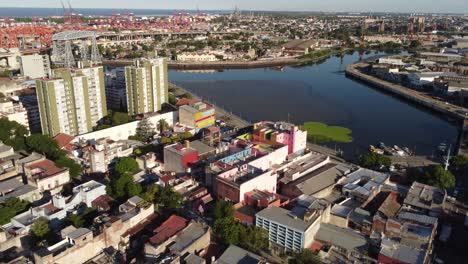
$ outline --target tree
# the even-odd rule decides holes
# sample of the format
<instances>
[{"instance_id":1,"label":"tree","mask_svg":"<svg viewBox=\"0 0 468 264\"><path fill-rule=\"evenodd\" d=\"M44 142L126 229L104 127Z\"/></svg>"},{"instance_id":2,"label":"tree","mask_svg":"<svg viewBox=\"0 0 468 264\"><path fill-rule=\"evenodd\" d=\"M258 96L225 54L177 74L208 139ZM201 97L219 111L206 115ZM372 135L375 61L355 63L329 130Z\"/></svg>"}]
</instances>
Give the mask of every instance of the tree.
<instances>
[{"instance_id":1,"label":"tree","mask_svg":"<svg viewBox=\"0 0 468 264\"><path fill-rule=\"evenodd\" d=\"M387 167L391 165L391 161L390 158L386 157L386 156L369 151L361 156L359 162L360 166L367 168L371 168L385 166Z\"/></svg>"},{"instance_id":2,"label":"tree","mask_svg":"<svg viewBox=\"0 0 468 264\"><path fill-rule=\"evenodd\" d=\"M133 177L126 173L119 175L113 177L110 182L107 186L106 190L108 194L112 196L114 199L122 201L134 196L141 194L142 189L140 184L135 183Z\"/></svg>"},{"instance_id":3,"label":"tree","mask_svg":"<svg viewBox=\"0 0 468 264\"><path fill-rule=\"evenodd\" d=\"M14 121L11 121L6 118L0 118L0 139L3 143L12 147L16 150L22 150L26 148L25 143L25 138L29 133L26 127Z\"/></svg>"},{"instance_id":4,"label":"tree","mask_svg":"<svg viewBox=\"0 0 468 264\"><path fill-rule=\"evenodd\" d=\"M178 193L174 191L172 187L168 186L169 187L164 187L161 191L157 193L155 200L157 204L165 208L169 209L173 209L180 208L183 204L183 197Z\"/></svg>"},{"instance_id":5,"label":"tree","mask_svg":"<svg viewBox=\"0 0 468 264\"><path fill-rule=\"evenodd\" d=\"M238 245L240 241L240 231L241 225L234 218L230 217L225 217L227 218L222 218L215 221L213 229L214 232L221 241L226 244L231 245Z\"/></svg>"},{"instance_id":6,"label":"tree","mask_svg":"<svg viewBox=\"0 0 468 264\"><path fill-rule=\"evenodd\" d=\"M255 252L259 252L259 251L267 249L269 246L269 242L268 233L265 229L253 226L249 227L241 226L240 231L240 245L250 251Z\"/></svg>"},{"instance_id":7,"label":"tree","mask_svg":"<svg viewBox=\"0 0 468 264\"><path fill-rule=\"evenodd\" d=\"M181 140L186 140L191 138L194 136L189 132L185 132L181 134L180 137Z\"/></svg>"},{"instance_id":8,"label":"tree","mask_svg":"<svg viewBox=\"0 0 468 264\"><path fill-rule=\"evenodd\" d=\"M158 194L159 190L158 186L156 185L151 185L147 186L145 191L141 194L141 198L151 203L155 203L157 194Z\"/></svg>"},{"instance_id":9,"label":"tree","mask_svg":"<svg viewBox=\"0 0 468 264\"><path fill-rule=\"evenodd\" d=\"M50 230L48 223L48 219L44 217L42 217L37 220L34 223L31 227L31 231L34 236L40 239L42 239L47 235L49 234Z\"/></svg>"},{"instance_id":10,"label":"tree","mask_svg":"<svg viewBox=\"0 0 468 264\"><path fill-rule=\"evenodd\" d=\"M455 177L450 171L446 170L440 165L434 165L429 167L428 167L421 176L419 180L423 183L443 189L451 188L455 186L456 181Z\"/></svg>"},{"instance_id":11,"label":"tree","mask_svg":"<svg viewBox=\"0 0 468 264\"><path fill-rule=\"evenodd\" d=\"M165 132L168 129L169 125L165 119L160 119L157 124L157 127L160 132L161 133Z\"/></svg>"},{"instance_id":12,"label":"tree","mask_svg":"<svg viewBox=\"0 0 468 264\"><path fill-rule=\"evenodd\" d=\"M127 113L117 112L113 112L111 117L112 123L111 125L115 126L127 123L131 121L131 119Z\"/></svg>"},{"instance_id":13,"label":"tree","mask_svg":"<svg viewBox=\"0 0 468 264\"><path fill-rule=\"evenodd\" d=\"M38 134L33 134L26 139L26 143L30 150L46 155L49 158L54 160L59 158L64 155L63 151L60 150L57 142L53 139L46 135Z\"/></svg>"},{"instance_id":14,"label":"tree","mask_svg":"<svg viewBox=\"0 0 468 264\"><path fill-rule=\"evenodd\" d=\"M172 143L172 140L168 137L162 137L160 143L163 144L163 145Z\"/></svg>"},{"instance_id":15,"label":"tree","mask_svg":"<svg viewBox=\"0 0 468 264\"><path fill-rule=\"evenodd\" d=\"M410 43L409 48L412 49L416 49L420 47L421 46L421 42L418 40L412 40Z\"/></svg>"},{"instance_id":16,"label":"tree","mask_svg":"<svg viewBox=\"0 0 468 264\"><path fill-rule=\"evenodd\" d=\"M80 215L76 214L70 214L67 219L74 227L79 228L84 226L85 222L85 221Z\"/></svg>"},{"instance_id":17,"label":"tree","mask_svg":"<svg viewBox=\"0 0 468 264\"><path fill-rule=\"evenodd\" d=\"M57 166L62 168L65 167L69 169L70 176L74 178L76 178L80 176L82 172L82 167L73 160L65 156L63 156L56 160L55 162Z\"/></svg>"},{"instance_id":18,"label":"tree","mask_svg":"<svg viewBox=\"0 0 468 264\"><path fill-rule=\"evenodd\" d=\"M291 259L289 259L288 263L291 264L320 264L321 262L320 258L311 251L307 249L297 253L294 253Z\"/></svg>"},{"instance_id":19,"label":"tree","mask_svg":"<svg viewBox=\"0 0 468 264\"><path fill-rule=\"evenodd\" d=\"M187 92L182 95L183 98L192 99L193 98L192 94L191 94Z\"/></svg>"},{"instance_id":20,"label":"tree","mask_svg":"<svg viewBox=\"0 0 468 264\"><path fill-rule=\"evenodd\" d=\"M8 198L4 203L0 205L0 225L3 225L9 223L11 219L12 218L18 214L22 212L23 212L30 207L30 203L24 200L14 197L10 198Z\"/></svg>"},{"instance_id":21,"label":"tree","mask_svg":"<svg viewBox=\"0 0 468 264\"><path fill-rule=\"evenodd\" d=\"M213 211L213 216L214 220L222 219L223 218L229 218L234 216L234 209L231 203L227 202L223 200L218 200L215 205Z\"/></svg>"},{"instance_id":22,"label":"tree","mask_svg":"<svg viewBox=\"0 0 468 264\"><path fill-rule=\"evenodd\" d=\"M468 167L468 157L462 155L458 155L453 157L452 157L450 161L451 166L455 167L458 170L462 169L466 167Z\"/></svg>"},{"instance_id":23,"label":"tree","mask_svg":"<svg viewBox=\"0 0 468 264\"><path fill-rule=\"evenodd\" d=\"M169 104L174 105L178 104L177 103L177 100L175 96L173 94L169 94L168 98Z\"/></svg>"},{"instance_id":24,"label":"tree","mask_svg":"<svg viewBox=\"0 0 468 264\"><path fill-rule=\"evenodd\" d=\"M120 175L129 174L133 174L139 171L140 169L138 164L134 158L128 157L121 157L117 162L115 166L115 171Z\"/></svg>"},{"instance_id":25,"label":"tree","mask_svg":"<svg viewBox=\"0 0 468 264\"><path fill-rule=\"evenodd\" d=\"M150 121L149 119L145 118L146 119L142 119L138 124L136 130L136 134L139 138L143 138L146 140L151 137L155 134L155 130L153 125Z\"/></svg>"}]
</instances>

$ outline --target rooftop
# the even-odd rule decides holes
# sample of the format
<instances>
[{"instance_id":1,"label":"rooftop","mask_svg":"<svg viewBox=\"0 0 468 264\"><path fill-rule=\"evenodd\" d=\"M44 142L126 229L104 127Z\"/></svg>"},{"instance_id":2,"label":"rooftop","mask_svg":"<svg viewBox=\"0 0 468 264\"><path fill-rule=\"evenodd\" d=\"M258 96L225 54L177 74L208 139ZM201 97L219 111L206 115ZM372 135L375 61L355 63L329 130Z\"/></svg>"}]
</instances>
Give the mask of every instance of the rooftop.
<instances>
[{"instance_id":1,"label":"rooftop","mask_svg":"<svg viewBox=\"0 0 468 264\"><path fill-rule=\"evenodd\" d=\"M40 170L39 172L35 173L34 177L36 177L40 179L48 178L68 170L67 168L61 168L57 167L55 163L51 161L46 159L46 160L39 161L32 164L27 167L31 170Z\"/></svg>"},{"instance_id":2,"label":"rooftop","mask_svg":"<svg viewBox=\"0 0 468 264\"><path fill-rule=\"evenodd\" d=\"M234 245L230 245L219 258L215 263L218 264L256 264L260 263L261 257L255 254Z\"/></svg>"},{"instance_id":3,"label":"rooftop","mask_svg":"<svg viewBox=\"0 0 468 264\"><path fill-rule=\"evenodd\" d=\"M355 251L360 251L360 249L368 247L367 242L365 237L349 228L343 228L330 224L325 223L321 223L319 230L315 236L315 240L322 241L338 247L343 248L350 252Z\"/></svg>"},{"instance_id":4,"label":"rooftop","mask_svg":"<svg viewBox=\"0 0 468 264\"><path fill-rule=\"evenodd\" d=\"M308 227L313 223L311 222L306 222L296 216L292 215L290 211L283 208L273 206L273 207L266 208L256 214L256 217L261 217L288 227L289 228L302 232L306 231Z\"/></svg>"},{"instance_id":5,"label":"rooftop","mask_svg":"<svg viewBox=\"0 0 468 264\"><path fill-rule=\"evenodd\" d=\"M175 253L179 255L188 247L194 243L201 237L209 231L209 227L197 222L192 222L183 230L178 234L174 242L176 242L170 246L169 247L170 251Z\"/></svg>"},{"instance_id":6,"label":"rooftop","mask_svg":"<svg viewBox=\"0 0 468 264\"><path fill-rule=\"evenodd\" d=\"M404 201L404 205L407 206L431 210L440 210L445 200L446 192L438 188L416 182L414 182L409 190L407 195Z\"/></svg>"},{"instance_id":7,"label":"rooftop","mask_svg":"<svg viewBox=\"0 0 468 264\"><path fill-rule=\"evenodd\" d=\"M382 239L380 254L392 259L400 261L403 263L407 263L420 264L424 263L425 251L420 249L413 248L405 245L386 238Z\"/></svg>"},{"instance_id":8,"label":"rooftop","mask_svg":"<svg viewBox=\"0 0 468 264\"><path fill-rule=\"evenodd\" d=\"M186 227L188 223L188 220L184 218L180 217L176 215L171 215L168 219L161 224L158 228L154 230L155 235L150 238L150 242L155 245L161 244L162 243Z\"/></svg>"}]
</instances>

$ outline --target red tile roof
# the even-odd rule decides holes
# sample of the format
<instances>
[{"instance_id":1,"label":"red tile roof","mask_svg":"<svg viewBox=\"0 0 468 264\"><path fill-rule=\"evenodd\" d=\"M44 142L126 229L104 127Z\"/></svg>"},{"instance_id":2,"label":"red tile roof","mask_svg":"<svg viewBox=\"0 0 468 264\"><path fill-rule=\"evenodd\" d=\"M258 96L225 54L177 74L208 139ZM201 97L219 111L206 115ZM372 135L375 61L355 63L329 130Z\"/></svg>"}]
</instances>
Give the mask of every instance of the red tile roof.
<instances>
[{"instance_id":1,"label":"red tile roof","mask_svg":"<svg viewBox=\"0 0 468 264\"><path fill-rule=\"evenodd\" d=\"M37 169L41 170L41 174L40 172L39 177L41 179L53 176L68 170L67 168L61 168L57 167L55 163L51 161L46 159L47 160L38 161L26 167L31 170Z\"/></svg>"},{"instance_id":2,"label":"red tile roof","mask_svg":"<svg viewBox=\"0 0 468 264\"><path fill-rule=\"evenodd\" d=\"M192 100L187 98L183 98L179 100L178 100L176 104L176 106L181 106L190 104L192 101Z\"/></svg>"},{"instance_id":3,"label":"red tile roof","mask_svg":"<svg viewBox=\"0 0 468 264\"><path fill-rule=\"evenodd\" d=\"M97 207L105 211L110 210L111 208L110 204L113 200L112 198L107 195L101 195L91 202L93 207Z\"/></svg>"},{"instance_id":4,"label":"red tile roof","mask_svg":"<svg viewBox=\"0 0 468 264\"><path fill-rule=\"evenodd\" d=\"M56 140L60 148L63 148L69 144L74 138L73 136L63 133L61 133L54 137L54 140Z\"/></svg>"},{"instance_id":5,"label":"red tile roof","mask_svg":"<svg viewBox=\"0 0 468 264\"><path fill-rule=\"evenodd\" d=\"M160 180L166 184L173 180L175 180L175 176L170 175L167 175L160 177Z\"/></svg>"},{"instance_id":6,"label":"red tile roof","mask_svg":"<svg viewBox=\"0 0 468 264\"><path fill-rule=\"evenodd\" d=\"M187 226L189 221L186 219L176 215L172 215L164 222L154 231L155 235L154 236L150 238L150 242L155 245L158 245L162 243L171 237L176 234Z\"/></svg>"}]
</instances>

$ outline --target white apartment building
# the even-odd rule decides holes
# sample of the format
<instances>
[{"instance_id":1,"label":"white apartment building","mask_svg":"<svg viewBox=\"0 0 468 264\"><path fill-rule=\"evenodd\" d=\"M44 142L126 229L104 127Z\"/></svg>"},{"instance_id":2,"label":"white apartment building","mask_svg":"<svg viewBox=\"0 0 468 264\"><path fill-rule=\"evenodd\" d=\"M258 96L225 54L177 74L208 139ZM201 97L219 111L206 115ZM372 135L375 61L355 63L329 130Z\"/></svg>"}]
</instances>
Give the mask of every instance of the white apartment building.
<instances>
[{"instance_id":1,"label":"white apartment building","mask_svg":"<svg viewBox=\"0 0 468 264\"><path fill-rule=\"evenodd\" d=\"M32 55L23 55L18 57L18 61L20 66L21 73L23 76L27 76L33 79L39 78L46 77L51 75L51 68L49 56L45 55L34 54Z\"/></svg>"},{"instance_id":2,"label":"white apartment building","mask_svg":"<svg viewBox=\"0 0 468 264\"><path fill-rule=\"evenodd\" d=\"M11 121L14 121L24 126L29 130L29 128L28 115L26 110L23 106L21 102L16 102L10 99L6 98L1 98L0 101L0 118L4 117Z\"/></svg>"},{"instance_id":3,"label":"white apartment building","mask_svg":"<svg viewBox=\"0 0 468 264\"><path fill-rule=\"evenodd\" d=\"M214 54L207 54L189 53L184 53L177 55L177 61L190 62L209 62L218 61L218 60Z\"/></svg>"}]
</instances>

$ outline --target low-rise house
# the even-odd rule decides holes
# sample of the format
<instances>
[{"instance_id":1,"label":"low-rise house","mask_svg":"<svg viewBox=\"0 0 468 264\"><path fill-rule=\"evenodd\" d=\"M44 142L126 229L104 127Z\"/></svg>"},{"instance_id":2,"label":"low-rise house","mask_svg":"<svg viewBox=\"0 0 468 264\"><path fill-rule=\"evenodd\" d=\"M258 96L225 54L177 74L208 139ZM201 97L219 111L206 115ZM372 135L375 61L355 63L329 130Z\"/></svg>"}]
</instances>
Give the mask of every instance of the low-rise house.
<instances>
[{"instance_id":1,"label":"low-rise house","mask_svg":"<svg viewBox=\"0 0 468 264\"><path fill-rule=\"evenodd\" d=\"M391 239L383 238L381 244L381 248L378 257L378 263L387 264L422 264L426 263L426 256L424 250L411 247L405 245L397 242Z\"/></svg>"},{"instance_id":2,"label":"low-rise house","mask_svg":"<svg viewBox=\"0 0 468 264\"><path fill-rule=\"evenodd\" d=\"M11 221L14 226L21 229L28 230L33 223L40 217L46 217L49 221L51 226L58 226L67 216L70 213L76 212L82 204L86 205L88 207L93 207L93 202L101 196L106 194L106 186L95 181L90 181L73 188L73 194L69 197L65 197L59 194L54 195L51 202L38 207L34 207L27 211L12 218Z\"/></svg>"},{"instance_id":3,"label":"low-rise house","mask_svg":"<svg viewBox=\"0 0 468 264\"><path fill-rule=\"evenodd\" d=\"M244 198L243 202L238 203L234 205L235 212L234 213L234 217L242 223L249 226L255 224L255 214L264 209L271 206L281 207L287 204L290 200L281 197L277 194L264 191L256 190L252 191L244 194Z\"/></svg>"},{"instance_id":4,"label":"low-rise house","mask_svg":"<svg viewBox=\"0 0 468 264\"><path fill-rule=\"evenodd\" d=\"M190 168L192 164L198 162L198 154L197 150L190 146L190 142L186 141L185 144L175 144L164 147L164 170L166 171L173 172L177 174L184 174L190 172Z\"/></svg>"},{"instance_id":5,"label":"low-rise house","mask_svg":"<svg viewBox=\"0 0 468 264\"><path fill-rule=\"evenodd\" d=\"M136 160L141 170L147 170L152 169L158 165L156 154L153 152L146 153L148 154L136 158Z\"/></svg>"},{"instance_id":6,"label":"low-rise house","mask_svg":"<svg viewBox=\"0 0 468 264\"><path fill-rule=\"evenodd\" d=\"M45 159L45 160L34 162L26 166L24 172L29 184L33 185L37 187L40 193L48 191L53 195L61 191L64 185L70 182L71 179L68 168L60 168L52 161Z\"/></svg>"},{"instance_id":7,"label":"low-rise house","mask_svg":"<svg viewBox=\"0 0 468 264\"><path fill-rule=\"evenodd\" d=\"M6 158L6 157L14 155L14 151L13 147L6 145L1 141L0 142L0 159Z\"/></svg>"},{"instance_id":8,"label":"low-rise house","mask_svg":"<svg viewBox=\"0 0 468 264\"><path fill-rule=\"evenodd\" d=\"M145 256L147 261L152 262L157 262L169 259L172 261L179 261L189 254L197 255L205 250L209 245L211 240L210 227L204 224L192 221L190 222L183 218L173 215L161 225L155 230L155 234L145 246Z\"/></svg>"},{"instance_id":9,"label":"low-rise house","mask_svg":"<svg viewBox=\"0 0 468 264\"><path fill-rule=\"evenodd\" d=\"M27 110L24 108L22 103L11 98L0 98L0 118L6 118L11 121L14 121L24 126L29 130L29 123L28 119Z\"/></svg>"},{"instance_id":10,"label":"low-rise house","mask_svg":"<svg viewBox=\"0 0 468 264\"><path fill-rule=\"evenodd\" d=\"M266 264L267 262L261 257L253 253L243 249L234 245L230 245L224 252L217 260L215 260L214 264L262 264L262 263Z\"/></svg>"},{"instance_id":11,"label":"low-rise house","mask_svg":"<svg viewBox=\"0 0 468 264\"><path fill-rule=\"evenodd\" d=\"M314 248L321 249L319 248L329 247L328 251L325 258L332 263L363 263L363 261L368 260L367 254L369 247L368 241L365 237L351 229L339 227L331 224L322 223L314 237Z\"/></svg>"},{"instance_id":12,"label":"low-rise house","mask_svg":"<svg viewBox=\"0 0 468 264\"><path fill-rule=\"evenodd\" d=\"M442 213L443 208L447 195L445 191L435 187L416 182L414 182L409 190L404 202L402 210L410 212L418 213L423 215L427 215L437 217Z\"/></svg>"},{"instance_id":13,"label":"low-rise house","mask_svg":"<svg viewBox=\"0 0 468 264\"><path fill-rule=\"evenodd\" d=\"M37 187L27 184L23 183L21 178L15 177L4 181L0 181L0 203L1 203L10 198L17 198L28 201L32 202L39 198L38 196Z\"/></svg>"},{"instance_id":14,"label":"low-rise house","mask_svg":"<svg viewBox=\"0 0 468 264\"><path fill-rule=\"evenodd\" d=\"M362 168L361 168L347 175L340 180L336 183L341 186L342 193L346 196L352 198L359 200L363 202L369 198L380 192L381 188L387 183L389 182L389 175L387 174Z\"/></svg>"},{"instance_id":15,"label":"low-rise house","mask_svg":"<svg viewBox=\"0 0 468 264\"><path fill-rule=\"evenodd\" d=\"M99 222L101 223L100 227L94 232L86 228L79 228L66 235L66 238L54 245L48 247L44 247L34 252L34 262L40 264L77 264L84 263L101 253L103 249L111 248L123 252L125 252L129 246L128 236L125 235L130 229L140 224L150 218L154 215L154 205L146 202L142 199L138 197L133 197L120 206L120 212L118 216L113 216L100 218Z\"/></svg>"}]
</instances>

